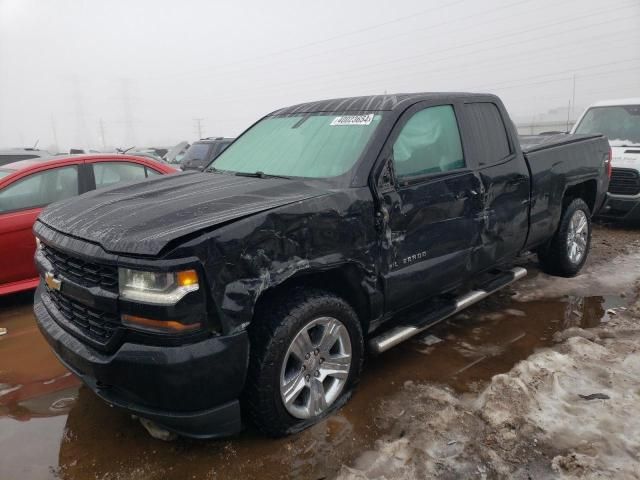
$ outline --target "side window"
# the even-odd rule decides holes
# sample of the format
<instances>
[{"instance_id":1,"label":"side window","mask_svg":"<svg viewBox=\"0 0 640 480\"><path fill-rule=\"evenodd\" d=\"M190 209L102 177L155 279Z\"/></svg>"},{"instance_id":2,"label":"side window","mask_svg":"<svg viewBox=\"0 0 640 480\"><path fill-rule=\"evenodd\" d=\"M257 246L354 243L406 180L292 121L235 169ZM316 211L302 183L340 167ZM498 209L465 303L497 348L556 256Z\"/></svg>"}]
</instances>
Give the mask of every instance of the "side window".
<instances>
[{"instance_id":1,"label":"side window","mask_svg":"<svg viewBox=\"0 0 640 480\"><path fill-rule=\"evenodd\" d=\"M97 189L105 187L116 183L130 181L142 180L146 178L146 166L127 162L97 162L92 164Z\"/></svg>"},{"instance_id":2,"label":"side window","mask_svg":"<svg viewBox=\"0 0 640 480\"><path fill-rule=\"evenodd\" d=\"M443 172L464 168L465 164L459 131L454 111L452 105L445 105L426 108L416 113L405 124L393 146L393 159L396 176L400 179L420 175Z\"/></svg>"},{"instance_id":3,"label":"side window","mask_svg":"<svg viewBox=\"0 0 640 480\"><path fill-rule=\"evenodd\" d=\"M146 168L146 176L148 177L152 177L161 175L161 173L151 168L147 167Z\"/></svg>"},{"instance_id":4,"label":"side window","mask_svg":"<svg viewBox=\"0 0 640 480\"><path fill-rule=\"evenodd\" d=\"M471 103L464 106L471 120L470 131L477 149L477 158L479 166L484 166L498 163L504 159L512 153L503 119L498 108L494 103L484 102L480 103Z\"/></svg>"},{"instance_id":5,"label":"side window","mask_svg":"<svg viewBox=\"0 0 640 480\"><path fill-rule=\"evenodd\" d=\"M6 187L0 191L0 213L44 206L50 203L78 195L78 171L76 166L71 166L52 169L33 174Z\"/></svg>"}]
</instances>

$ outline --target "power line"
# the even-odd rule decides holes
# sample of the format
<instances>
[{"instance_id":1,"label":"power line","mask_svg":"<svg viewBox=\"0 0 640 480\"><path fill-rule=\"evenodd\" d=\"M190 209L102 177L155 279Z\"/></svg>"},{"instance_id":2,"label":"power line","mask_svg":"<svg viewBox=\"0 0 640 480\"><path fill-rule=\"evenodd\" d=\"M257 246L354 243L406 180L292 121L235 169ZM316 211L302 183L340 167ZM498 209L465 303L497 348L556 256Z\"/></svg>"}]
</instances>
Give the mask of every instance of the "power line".
<instances>
[{"instance_id":1,"label":"power line","mask_svg":"<svg viewBox=\"0 0 640 480\"><path fill-rule=\"evenodd\" d=\"M533 82L522 83L496 87L491 86L492 91L500 91L515 88L525 87L545 84L569 80L573 77L569 76L564 76L564 77ZM612 69L605 72L598 72L590 74L582 74L580 78L587 78L610 75L610 74L630 71L640 69L640 65L638 66L619 69ZM471 87L467 90L481 90L488 87L486 85L483 87ZM566 94L561 97L566 98Z\"/></svg>"},{"instance_id":2,"label":"power line","mask_svg":"<svg viewBox=\"0 0 640 480\"><path fill-rule=\"evenodd\" d=\"M468 47L486 43L494 40L516 36L565 23L561 22L555 22L530 29L492 37L447 48L438 50L437 53L440 54ZM346 70L346 72L353 72L359 70L377 69L382 66L386 66L407 60L413 60L426 57L428 53L418 54L394 59L382 62L378 62ZM619 22L622 19L619 17L611 20L584 25L547 35L546 38L559 35L564 35L569 32L595 27L611 23ZM279 87L290 85L307 80L317 80L328 76L333 77L337 76L335 72L328 74L311 76L278 84ZM538 41L538 39L529 38L519 41L498 45L500 48L504 48L529 42ZM357 78L363 75L370 75L367 73L359 73L345 77L342 73L337 80L343 83L345 78ZM431 63L444 60L450 60L452 56L448 55L446 57L433 59L434 58L426 58L422 63L426 62ZM595 16L600 14L604 10L602 10L580 17L573 17L572 21ZM460 54L465 56L484 51L484 49L477 49L471 52L467 52ZM624 16L625 19L635 17L639 15ZM408 72L404 70L401 75L405 76ZM635 3L627 6L635 6ZM417 65L414 61L411 65Z\"/></svg>"},{"instance_id":3,"label":"power line","mask_svg":"<svg viewBox=\"0 0 640 480\"><path fill-rule=\"evenodd\" d=\"M455 50L489 42L494 40L516 36L543 29L601 15L613 11L608 8L594 11L581 16L573 16L568 20L564 19L527 29L516 31L442 49L438 48L435 53L439 55ZM377 62L348 69L342 71L347 73L363 70L376 69L380 67L396 64L400 62L409 61L414 65L416 59L424 59L419 63L432 62L432 58L426 58L431 52L427 52L393 59L382 62ZM544 37L563 35L569 32L620 21L622 19L628 19L630 16L626 16L587 25L582 25L572 29L567 29ZM322 78L333 77L337 76L336 72L330 72L296 79L286 82L280 83L279 86L289 85L310 80L315 81ZM243 70L225 73L217 70L215 76L225 76L229 78L234 78L234 74L239 74ZM636 1L617 7L616 11L638 6ZM539 40L537 39L526 39L512 44L519 44ZM529 0L524 0L512 5L527 4ZM491 21L474 23L474 26L492 22ZM459 23L459 19L467 17L457 17L455 23ZM458 30L447 32L449 36ZM340 75L340 81L344 80L344 75ZM155 77L161 80L169 77ZM360 75L369 75L365 72ZM477 49L473 52L483 51ZM266 67L271 69L271 64ZM445 24L451 22L439 22ZM342 48L349 48L348 45ZM193 78L193 74L188 75Z\"/></svg>"},{"instance_id":4,"label":"power line","mask_svg":"<svg viewBox=\"0 0 640 480\"><path fill-rule=\"evenodd\" d=\"M513 70L513 66L519 63L525 63L529 70L535 71L536 64L533 60L539 57L549 57L549 52L536 46L532 49L519 51L517 59L513 60L514 56L510 53L500 56L495 56L490 59L481 59L474 62L466 62L462 65L448 66L436 69L432 68L415 71L404 70L397 72L392 72L384 78L378 77L368 82L359 81L356 85L360 87L368 85L378 85L382 82L389 83L399 76L402 80L420 75L449 74L466 70L473 70L477 72L478 68L490 67L495 64L502 65L505 60L509 60L508 66L509 70ZM593 35L578 44L574 43L567 49L560 50L570 55L552 57L554 61L561 61L565 59L571 59L574 55L571 50L582 49L595 42L600 47L619 42L612 34L606 32L599 35ZM217 103L221 103L242 100L249 98L264 98L266 92L275 90L280 93L283 87L295 83L301 83L299 81L280 83L262 87L258 96L254 97L239 97L231 96L215 99ZM473 51L429 60L430 65L457 58L465 60L472 54L476 52L484 52L484 49L478 49ZM535 41L535 39L528 39L521 41L502 43L492 50L501 52L511 46ZM341 86L345 86L344 78L357 78L361 75L356 75L349 77L342 77L325 82L320 86L315 80L311 87L325 88L328 83L339 82ZM560 34L564 35L580 29L591 28L600 24L590 24L548 35L547 38ZM626 30L616 30L613 35L617 36L637 32L636 26ZM609 23L618 21L618 18L606 21ZM590 49L590 53L596 53L598 50ZM197 96L198 102L201 102L202 96ZM308 93L309 89L303 90Z\"/></svg>"},{"instance_id":5,"label":"power line","mask_svg":"<svg viewBox=\"0 0 640 480\"><path fill-rule=\"evenodd\" d=\"M362 33L391 24L397 23L430 13L436 11L441 11L442 9L466 2L468 0L456 0L439 6L433 7L387 21L370 25L354 30L319 40L265 54L219 65L215 68L223 68L240 64L253 62L264 58L277 56L315 46ZM195 71L191 71L192 75Z\"/></svg>"},{"instance_id":6,"label":"power line","mask_svg":"<svg viewBox=\"0 0 640 480\"><path fill-rule=\"evenodd\" d=\"M573 75L576 71L589 70L587 69L597 68L620 64L629 62L640 61L640 57L634 57L623 60L590 65L585 67L573 68L555 72L536 75L529 75L523 78L529 79L533 79L546 77L560 74L569 73ZM501 84L509 84L514 80L509 80L502 82L488 84L478 87L473 88L499 88Z\"/></svg>"},{"instance_id":7,"label":"power line","mask_svg":"<svg viewBox=\"0 0 640 480\"><path fill-rule=\"evenodd\" d=\"M317 76L307 77L287 82L282 82L266 87L262 86L259 98L264 98L265 89L275 89L279 92L285 87L302 83L303 86L307 80L311 80L314 86L318 85L318 81L322 76ZM580 30L592 28L611 23L619 22L622 18L618 17L610 20L583 25L546 35L546 38L561 35ZM408 70L391 71L391 76L387 76L387 81L400 77L403 79L418 74L431 74L437 70L429 69L416 72ZM350 85L345 83L345 79L355 79L360 78L363 74L356 74L349 76L335 74L330 74L336 78L323 81L321 87L326 89L327 83L338 82L342 87ZM496 45L495 48L504 49L513 46L538 40L530 38L528 39ZM357 84L358 87L369 85L378 85L383 79L377 77L373 80L362 83L360 80ZM356 69L379 67L379 66L397 62L399 60L392 60L368 65ZM450 54L449 56L440 58L425 60L431 64L449 60L453 57ZM217 103L232 101L237 101L240 97L233 97L219 98L215 99ZM484 49L476 49L476 50L455 55L453 58L458 57L465 57L471 54L484 51ZM499 35L491 38L478 41L474 44L482 43L499 38L505 37L507 35ZM445 52L456 49L461 48L461 46L456 46L446 49L441 49L440 52ZM450 71L449 66L439 70L441 72ZM600 12L596 12L579 18L581 18L593 16ZM633 18L639 15L624 16L624 18ZM548 27L550 25L545 25L534 29L539 29ZM507 36L512 36L525 31L510 34ZM414 58L416 55L406 58ZM557 24L559 22L554 22L553 25Z\"/></svg>"},{"instance_id":8,"label":"power line","mask_svg":"<svg viewBox=\"0 0 640 480\"><path fill-rule=\"evenodd\" d=\"M524 4L533 2L539 0L521 0L521 1L504 6L497 7L480 12L456 17L450 20L440 21L426 25L424 25L419 28L407 31L397 34L380 37L368 41L350 45L346 45L312 54L307 54L303 57L299 57L292 59L284 59L279 62L306 60L331 53L336 52L344 53L345 50L387 41L396 38L404 36L409 36L414 33L426 30L433 31L433 29L440 28L450 24L459 24L462 19L473 18L475 26L491 23L502 18L495 18L485 22L477 22L478 18L498 11L505 10ZM239 73L249 70L263 69L265 65L253 65L230 72L221 72L220 69L233 64L226 64L228 65L215 66L215 71L211 72L210 75L223 76ZM183 72L169 77L165 75L159 77L155 75L151 78L160 80L185 76L192 77L194 72L194 71ZM266 55L259 57L255 57L256 60L262 60L267 58L271 55ZM267 67L272 68L274 63L270 62ZM301 46L291 50L298 50L305 47ZM458 30L446 32L450 35ZM207 71L211 69L207 68L198 71ZM459 2L453 2L450 6Z\"/></svg>"}]
</instances>

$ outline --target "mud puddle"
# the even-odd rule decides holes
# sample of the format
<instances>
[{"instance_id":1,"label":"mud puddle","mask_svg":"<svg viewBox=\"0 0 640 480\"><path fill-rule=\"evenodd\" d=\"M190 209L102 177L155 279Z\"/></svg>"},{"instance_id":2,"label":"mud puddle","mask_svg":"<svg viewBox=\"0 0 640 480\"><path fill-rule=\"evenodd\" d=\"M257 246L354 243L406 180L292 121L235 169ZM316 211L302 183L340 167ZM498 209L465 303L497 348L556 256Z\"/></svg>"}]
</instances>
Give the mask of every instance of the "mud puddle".
<instances>
[{"instance_id":1,"label":"mud puddle","mask_svg":"<svg viewBox=\"0 0 640 480\"><path fill-rule=\"evenodd\" d=\"M31 296L20 296L0 306L0 324L10 331L0 339L0 478L71 478L75 479L96 478L276 478L291 477L315 479L330 478L384 433L379 425L380 402L394 393L407 382L434 382L448 385L459 391L476 391L495 374L505 372L539 348L551 344L554 333L572 326L593 327L615 314L615 309L627 305L627 299L616 295L582 297L569 295L556 299L541 299L524 302L514 301L515 291L507 291L496 295L382 355L368 360L360 387L348 405L330 419L300 434L285 439L271 440L249 430L233 440L199 442L181 439L170 444L151 439L139 424L123 412L109 407L85 388L59 364L38 332L31 311Z\"/></svg>"}]
</instances>

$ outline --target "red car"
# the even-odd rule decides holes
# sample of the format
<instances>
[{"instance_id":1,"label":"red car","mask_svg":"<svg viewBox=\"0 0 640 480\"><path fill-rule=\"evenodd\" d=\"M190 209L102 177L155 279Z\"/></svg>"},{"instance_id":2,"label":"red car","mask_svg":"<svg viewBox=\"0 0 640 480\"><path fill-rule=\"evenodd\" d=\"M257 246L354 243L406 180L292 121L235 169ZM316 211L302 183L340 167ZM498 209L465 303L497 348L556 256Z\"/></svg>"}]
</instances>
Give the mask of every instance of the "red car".
<instances>
[{"instance_id":1,"label":"red car","mask_svg":"<svg viewBox=\"0 0 640 480\"><path fill-rule=\"evenodd\" d=\"M38 275L33 261L36 245L32 230L33 223L41 211L47 204L120 182L140 180L153 176L173 173L179 171L174 167L147 158L125 155L99 154L23 160L0 166L0 295L36 288L38 281Z\"/></svg>"}]
</instances>

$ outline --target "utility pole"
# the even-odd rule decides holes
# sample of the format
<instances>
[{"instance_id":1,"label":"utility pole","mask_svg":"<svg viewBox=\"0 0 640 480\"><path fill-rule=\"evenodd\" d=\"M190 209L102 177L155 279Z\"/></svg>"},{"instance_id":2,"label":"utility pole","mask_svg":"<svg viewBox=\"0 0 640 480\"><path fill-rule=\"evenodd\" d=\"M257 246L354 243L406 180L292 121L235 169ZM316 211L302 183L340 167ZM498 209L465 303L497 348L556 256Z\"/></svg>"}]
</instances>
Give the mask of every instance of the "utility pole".
<instances>
[{"instance_id":1,"label":"utility pole","mask_svg":"<svg viewBox=\"0 0 640 480\"><path fill-rule=\"evenodd\" d=\"M102 145L103 151L106 150L105 132L104 129L104 123L102 118L100 118L99 121L99 128Z\"/></svg>"},{"instance_id":2,"label":"utility pole","mask_svg":"<svg viewBox=\"0 0 640 480\"><path fill-rule=\"evenodd\" d=\"M58 141L56 123L53 114L51 114L51 124L54 141L55 146L56 150L55 154L59 152L59 145Z\"/></svg>"},{"instance_id":3,"label":"utility pole","mask_svg":"<svg viewBox=\"0 0 640 480\"><path fill-rule=\"evenodd\" d=\"M572 96L571 111L571 118L574 119L575 102L576 82L576 76L574 73L573 78Z\"/></svg>"},{"instance_id":4,"label":"utility pole","mask_svg":"<svg viewBox=\"0 0 640 480\"><path fill-rule=\"evenodd\" d=\"M192 120L194 120L196 128L198 135L198 139L202 139L203 138L202 131L202 123L204 119L205 118L195 118Z\"/></svg>"},{"instance_id":5,"label":"utility pole","mask_svg":"<svg viewBox=\"0 0 640 480\"><path fill-rule=\"evenodd\" d=\"M73 93L72 91L75 107L75 120L76 124L75 133L75 144L74 148L86 148L91 143L87 131L87 126L85 120L85 116L84 101L79 79L77 76L72 77Z\"/></svg>"},{"instance_id":6,"label":"utility pole","mask_svg":"<svg viewBox=\"0 0 640 480\"><path fill-rule=\"evenodd\" d=\"M124 128L124 142L127 147L133 146L136 142L136 136L134 130L134 125L131 101L131 79L127 78L123 78L121 81L121 91L123 112Z\"/></svg>"}]
</instances>

